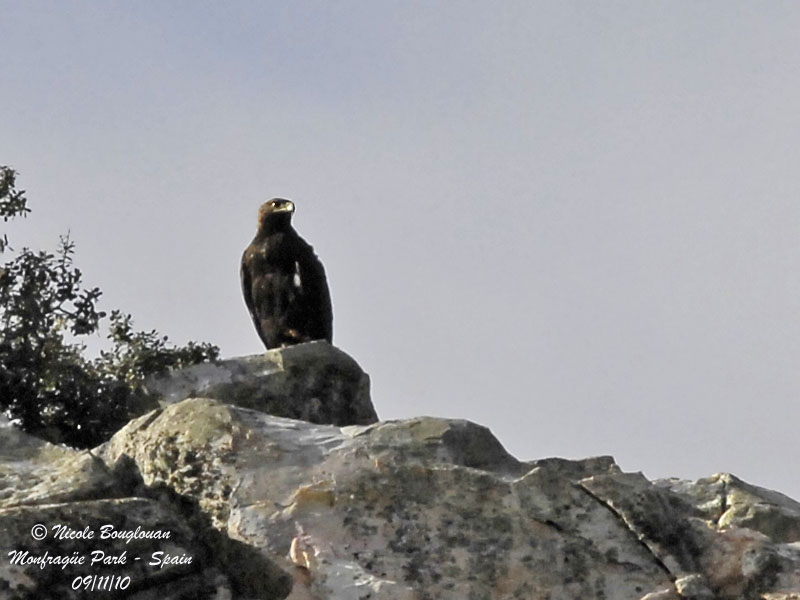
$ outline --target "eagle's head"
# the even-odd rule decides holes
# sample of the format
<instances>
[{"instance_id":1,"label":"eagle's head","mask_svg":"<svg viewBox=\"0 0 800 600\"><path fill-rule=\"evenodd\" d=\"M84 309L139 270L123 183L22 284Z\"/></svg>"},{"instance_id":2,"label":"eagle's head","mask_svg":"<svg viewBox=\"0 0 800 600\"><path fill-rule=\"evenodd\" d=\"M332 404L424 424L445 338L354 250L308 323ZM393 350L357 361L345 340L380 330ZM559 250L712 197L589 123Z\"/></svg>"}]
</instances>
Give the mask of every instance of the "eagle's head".
<instances>
[{"instance_id":1,"label":"eagle's head","mask_svg":"<svg viewBox=\"0 0 800 600\"><path fill-rule=\"evenodd\" d=\"M261 205L259 212L259 229L264 230L273 229L277 226L289 224L295 209L294 203L290 200L278 198L274 198Z\"/></svg>"}]
</instances>

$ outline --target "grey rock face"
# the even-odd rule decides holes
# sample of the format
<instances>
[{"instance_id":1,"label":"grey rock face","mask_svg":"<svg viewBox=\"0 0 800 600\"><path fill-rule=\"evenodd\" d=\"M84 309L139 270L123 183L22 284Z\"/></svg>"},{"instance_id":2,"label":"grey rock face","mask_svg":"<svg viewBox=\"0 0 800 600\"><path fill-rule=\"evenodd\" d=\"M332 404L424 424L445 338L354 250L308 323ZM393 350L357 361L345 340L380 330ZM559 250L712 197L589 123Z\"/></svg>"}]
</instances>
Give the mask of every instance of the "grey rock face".
<instances>
[{"instance_id":1,"label":"grey rock face","mask_svg":"<svg viewBox=\"0 0 800 600\"><path fill-rule=\"evenodd\" d=\"M136 464L125 455L108 465L93 453L54 446L6 426L0 428L0 549L0 597L4 600L38 600L100 597L140 600L177 600L185 598L285 598L291 587L291 579L285 572L251 546L232 540L210 526L210 522L191 498L181 497L165 486L144 486Z\"/></svg>"},{"instance_id":2,"label":"grey rock face","mask_svg":"<svg viewBox=\"0 0 800 600\"><path fill-rule=\"evenodd\" d=\"M367 377L350 358L325 343L312 343L212 365L201 365L148 383L162 398L163 407L130 422L107 443L86 453L44 443L7 426L0 426L0 544L7 555L0 558L0 600L102 597L141 600L213 599L218 600L474 600L800 600L800 503L725 474L693 482L666 480L651 482L639 473L623 473L609 456L574 461L556 458L522 462L509 455L487 428L465 421L424 417L379 423L369 400ZM85 591L86 578L131 578L126 589ZM85 564L44 564L47 557L85 557ZM88 564L97 551L124 562ZM107 526L132 538L98 539ZM137 537L136 532L170 532L169 538ZM173 558L164 564L150 565L157 551ZM33 539L36 525L48 527L44 539ZM307 417L306 422L266 413ZM193 393L222 398L184 398ZM78 534L83 531L96 532L92 540Z\"/></svg>"},{"instance_id":3,"label":"grey rock face","mask_svg":"<svg viewBox=\"0 0 800 600\"><path fill-rule=\"evenodd\" d=\"M694 505L704 518L715 523L719 527L741 527L758 531L776 540L789 543L800 541L800 503L780 493L749 484L728 473L723 473L691 483L679 480L663 480L655 482L660 486L670 489L681 495Z\"/></svg>"},{"instance_id":4,"label":"grey rock face","mask_svg":"<svg viewBox=\"0 0 800 600\"><path fill-rule=\"evenodd\" d=\"M145 386L150 393L159 397L160 403L164 406L192 397L210 397L225 403L252 409L278 416L316 423L339 425L369 424L376 422L378 418L370 398L369 377L349 355L324 341L318 341L268 351L261 354L202 364L148 379Z\"/></svg>"},{"instance_id":5,"label":"grey rock face","mask_svg":"<svg viewBox=\"0 0 800 600\"><path fill-rule=\"evenodd\" d=\"M101 452L110 465L123 456L134 458L148 484L167 486L186 496L195 497L219 529L277 559L287 556L296 582L289 598L343 599L384 598L460 600L466 598L638 599L698 598L760 600L768 593L800 593L800 554L798 546L745 527L723 526L707 517L705 484L655 485L639 474L622 473L609 456L574 462L552 458L523 464L507 454L486 429L465 421L425 418L339 428L283 419L203 399L190 399L129 423Z\"/></svg>"}]
</instances>

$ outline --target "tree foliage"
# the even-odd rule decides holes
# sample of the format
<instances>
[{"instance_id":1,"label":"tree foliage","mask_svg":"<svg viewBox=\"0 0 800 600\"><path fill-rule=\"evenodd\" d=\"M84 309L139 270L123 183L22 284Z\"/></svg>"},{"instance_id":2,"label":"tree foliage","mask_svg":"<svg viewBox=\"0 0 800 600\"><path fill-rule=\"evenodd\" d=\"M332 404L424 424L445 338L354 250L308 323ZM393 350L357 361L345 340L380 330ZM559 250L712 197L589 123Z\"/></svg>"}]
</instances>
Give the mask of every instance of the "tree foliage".
<instances>
[{"instance_id":1,"label":"tree foliage","mask_svg":"<svg viewBox=\"0 0 800 600\"><path fill-rule=\"evenodd\" d=\"M219 349L211 344L191 342L184 347L173 347L166 336L134 330L131 316L116 310L109 315L97 308L102 293L99 288L84 287L81 272L73 263L74 243L66 236L61 238L57 252L35 251L24 248L0 268L0 409L27 431L50 441L80 447L91 447L107 439L131 418L140 414L153 403L143 387L144 377L172 368L179 368L218 357ZM4 221L30 213L24 191L16 189L16 173L12 168L0 166L0 214ZM111 347L92 360L85 357L85 344L77 340L98 332L106 323ZM0 253L13 252L4 233L0 239Z\"/></svg>"}]
</instances>

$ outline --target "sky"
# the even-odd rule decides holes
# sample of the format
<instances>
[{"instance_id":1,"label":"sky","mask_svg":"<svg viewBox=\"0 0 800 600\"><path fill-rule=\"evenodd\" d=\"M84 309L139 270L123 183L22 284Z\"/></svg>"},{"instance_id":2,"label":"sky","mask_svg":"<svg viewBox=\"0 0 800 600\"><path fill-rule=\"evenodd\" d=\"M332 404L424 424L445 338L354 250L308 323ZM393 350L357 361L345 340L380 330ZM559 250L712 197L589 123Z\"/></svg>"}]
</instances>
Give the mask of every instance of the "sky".
<instances>
[{"instance_id":1,"label":"sky","mask_svg":"<svg viewBox=\"0 0 800 600\"><path fill-rule=\"evenodd\" d=\"M225 358L263 352L241 296L238 271L241 254L254 235L259 204L276 195L296 202L295 226L325 263L334 306L334 343L355 358L372 377L372 399L382 420L427 415L467 419L486 425L518 459L613 455L624 470L691 480L724 471L800 499L800 50L800 5L794 2L686 1L476 1L106 2L0 0L0 163L15 167L33 213L6 228L13 245L55 249L59 234L70 232L86 285L103 289L102 308L129 311L139 329L156 329L178 344L193 340L216 343Z\"/></svg>"}]
</instances>

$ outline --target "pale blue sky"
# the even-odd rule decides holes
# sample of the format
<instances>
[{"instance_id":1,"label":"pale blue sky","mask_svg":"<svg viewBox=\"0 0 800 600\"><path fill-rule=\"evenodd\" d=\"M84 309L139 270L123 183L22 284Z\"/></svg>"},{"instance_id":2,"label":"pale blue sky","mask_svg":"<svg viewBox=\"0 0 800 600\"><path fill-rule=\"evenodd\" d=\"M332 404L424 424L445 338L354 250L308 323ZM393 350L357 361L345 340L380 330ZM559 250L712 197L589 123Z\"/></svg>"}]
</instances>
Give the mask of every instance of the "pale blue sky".
<instances>
[{"instance_id":1,"label":"pale blue sky","mask_svg":"<svg viewBox=\"0 0 800 600\"><path fill-rule=\"evenodd\" d=\"M295 227L316 249L327 268L334 304L334 340L372 375L374 403L382 419L427 414L467 418L487 425L518 458L613 454L624 469L691 479L723 470L800 498L798 431L800 372L800 4L789 2L363 2L0 2L0 163L16 166L34 209L30 219L11 228L12 243L54 248L58 234L71 229L87 284L104 289L104 307L130 311L141 329L156 328L178 343L197 338L219 344L226 357L262 350L240 296L238 258L252 237L258 205L273 195L296 200Z\"/></svg>"}]
</instances>

